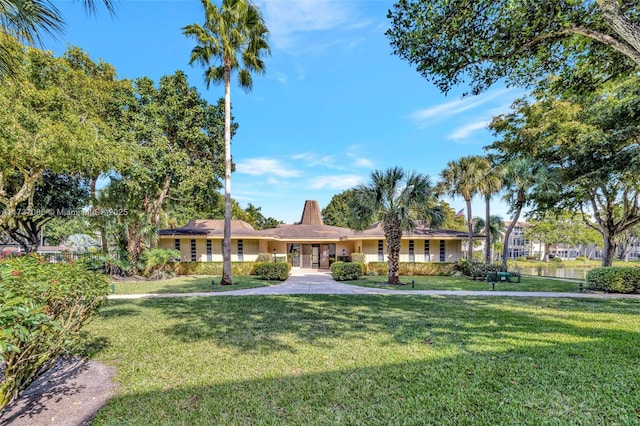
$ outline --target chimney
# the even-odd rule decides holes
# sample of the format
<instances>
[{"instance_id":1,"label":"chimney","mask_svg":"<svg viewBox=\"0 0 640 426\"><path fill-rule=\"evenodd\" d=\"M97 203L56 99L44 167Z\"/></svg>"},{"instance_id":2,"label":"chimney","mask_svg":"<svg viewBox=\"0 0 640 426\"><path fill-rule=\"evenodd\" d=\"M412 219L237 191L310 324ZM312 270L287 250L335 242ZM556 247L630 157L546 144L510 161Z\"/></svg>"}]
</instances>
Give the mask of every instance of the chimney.
<instances>
[{"instance_id":1,"label":"chimney","mask_svg":"<svg viewBox=\"0 0 640 426\"><path fill-rule=\"evenodd\" d=\"M300 224L307 225L324 225L319 207L318 202L314 200L306 200L305 204L301 219Z\"/></svg>"}]
</instances>

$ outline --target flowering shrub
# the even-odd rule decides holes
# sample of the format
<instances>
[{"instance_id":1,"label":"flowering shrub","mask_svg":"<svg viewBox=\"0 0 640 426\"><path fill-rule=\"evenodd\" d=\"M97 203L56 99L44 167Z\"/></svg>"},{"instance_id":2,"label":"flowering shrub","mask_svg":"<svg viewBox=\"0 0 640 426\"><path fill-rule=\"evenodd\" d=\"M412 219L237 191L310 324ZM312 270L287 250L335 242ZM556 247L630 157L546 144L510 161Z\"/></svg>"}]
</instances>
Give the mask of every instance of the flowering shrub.
<instances>
[{"instance_id":1,"label":"flowering shrub","mask_svg":"<svg viewBox=\"0 0 640 426\"><path fill-rule=\"evenodd\" d=\"M5 365L5 376L0 385L0 411L43 372L50 368L57 358L65 353L78 337L81 327L97 313L99 308L106 303L109 290L108 278L96 272L87 271L81 262L50 264L34 254L0 260L0 354Z\"/></svg>"}]
</instances>

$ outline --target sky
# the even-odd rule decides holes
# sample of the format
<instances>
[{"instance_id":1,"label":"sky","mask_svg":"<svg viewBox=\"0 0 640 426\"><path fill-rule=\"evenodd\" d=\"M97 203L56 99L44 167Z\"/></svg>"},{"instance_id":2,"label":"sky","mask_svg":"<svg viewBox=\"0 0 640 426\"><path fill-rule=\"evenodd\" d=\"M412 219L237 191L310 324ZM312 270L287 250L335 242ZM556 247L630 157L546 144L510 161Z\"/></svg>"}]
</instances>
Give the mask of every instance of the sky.
<instances>
[{"instance_id":1,"label":"sky","mask_svg":"<svg viewBox=\"0 0 640 426\"><path fill-rule=\"evenodd\" d=\"M388 39L384 34L390 23L387 14L394 0L261 0L255 2L261 9L270 32L271 55L265 59L267 73L253 77L253 89L246 93L233 80L231 90L234 117L239 126L231 147L236 170L232 175L231 193L244 209L249 203L261 208L262 215L291 223L300 220L305 200L316 200L323 209L334 195L362 183L369 184L371 172L397 166L429 175L435 184L448 162L466 155L484 154L483 147L495 140L487 126L493 116L506 112L521 92L497 86L478 96L460 98L469 87L461 86L445 95L393 53ZM113 17L101 6L96 16L88 16L79 1L53 1L61 12L66 24L64 33L55 39L45 38L44 47L60 56L71 45L84 49L94 61L101 60L112 64L121 78L149 77L157 83L160 78L181 69L206 100L213 104L225 93L222 85L205 86L202 67L189 65L189 57L195 41L184 36L181 28L192 23L203 23L204 13L200 0L119 0ZM495 196L492 203L492 213L508 219L508 206ZM484 216L484 201L478 196L472 203L472 216ZM465 207L463 198L444 197L456 212Z\"/></svg>"}]
</instances>

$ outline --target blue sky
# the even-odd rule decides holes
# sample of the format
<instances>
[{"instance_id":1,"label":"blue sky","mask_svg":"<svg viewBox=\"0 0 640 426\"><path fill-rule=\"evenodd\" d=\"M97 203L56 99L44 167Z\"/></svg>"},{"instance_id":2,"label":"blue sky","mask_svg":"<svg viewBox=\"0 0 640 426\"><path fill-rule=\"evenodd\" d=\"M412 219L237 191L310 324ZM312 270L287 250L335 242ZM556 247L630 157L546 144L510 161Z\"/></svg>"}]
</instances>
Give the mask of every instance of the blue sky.
<instances>
[{"instance_id":1,"label":"blue sky","mask_svg":"<svg viewBox=\"0 0 640 426\"><path fill-rule=\"evenodd\" d=\"M245 208L249 202L262 208L262 214L290 223L299 221L305 199L317 200L323 209L332 196L358 184L368 182L372 170L398 166L430 175L434 184L448 162L466 155L483 154L482 148L494 140L486 126L494 115L506 112L520 91L499 86L479 96L460 99L464 87L444 95L392 52L385 31L389 24L386 14L394 2L390 0L262 0L255 2L262 10L270 31L271 56L266 59L266 75L254 77L253 91L245 93L234 83L232 87L233 114L240 127L232 142L232 153L237 169L232 176L232 196ZM201 23L204 16L200 0L120 0L114 19L102 8L96 16L86 16L80 2L54 1L66 20L66 32L55 40L46 40L45 47L61 55L68 45L82 47L94 60L101 59L113 65L121 78L151 77L156 83L160 77L182 69L210 104L223 96L223 87L213 85L207 90L202 77L203 69L187 64L194 41L183 36L180 28L192 23ZM507 220L507 207L495 196L492 210ZM479 198L473 202L473 216L484 216L484 202ZM465 206L461 198L447 199L456 212Z\"/></svg>"}]
</instances>

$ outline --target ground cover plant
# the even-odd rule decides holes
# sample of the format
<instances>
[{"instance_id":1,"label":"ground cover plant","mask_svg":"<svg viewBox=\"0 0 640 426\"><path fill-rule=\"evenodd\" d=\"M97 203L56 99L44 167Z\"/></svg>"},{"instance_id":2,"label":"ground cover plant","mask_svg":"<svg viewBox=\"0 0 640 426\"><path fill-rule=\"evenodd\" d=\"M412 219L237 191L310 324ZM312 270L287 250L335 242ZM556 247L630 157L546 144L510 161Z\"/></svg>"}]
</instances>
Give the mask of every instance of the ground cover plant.
<instances>
[{"instance_id":1,"label":"ground cover plant","mask_svg":"<svg viewBox=\"0 0 640 426\"><path fill-rule=\"evenodd\" d=\"M261 287L279 283L279 281L270 281L259 278L255 276L238 276L234 277L234 284L230 286L223 286L219 285L221 278L220 276L180 276L171 279L147 281L148 280L124 281L114 281L112 284L112 293L117 294L139 294L172 293L211 292L211 291L218 292Z\"/></svg>"},{"instance_id":2,"label":"ground cover plant","mask_svg":"<svg viewBox=\"0 0 640 426\"><path fill-rule=\"evenodd\" d=\"M481 291L492 290L492 284L484 280L473 280L468 277L416 276L405 276L400 279L401 285L390 286L384 281L384 277L376 276L363 276L356 280L351 281L347 284L369 287L397 290L441 290L464 291ZM523 276L520 283L512 282L496 282L495 291L550 292L580 292L580 281L562 280L552 278ZM582 288L585 292L587 288L583 281Z\"/></svg>"},{"instance_id":3,"label":"ground cover plant","mask_svg":"<svg viewBox=\"0 0 640 426\"><path fill-rule=\"evenodd\" d=\"M118 368L119 391L95 417L94 425L131 424L188 425L263 424L317 425L338 424L637 424L640 420L640 366L638 320L640 300L604 300L477 298L406 296L371 296L309 295L301 296L190 298L116 301L90 327L95 342L102 343L94 357Z\"/></svg>"}]
</instances>

